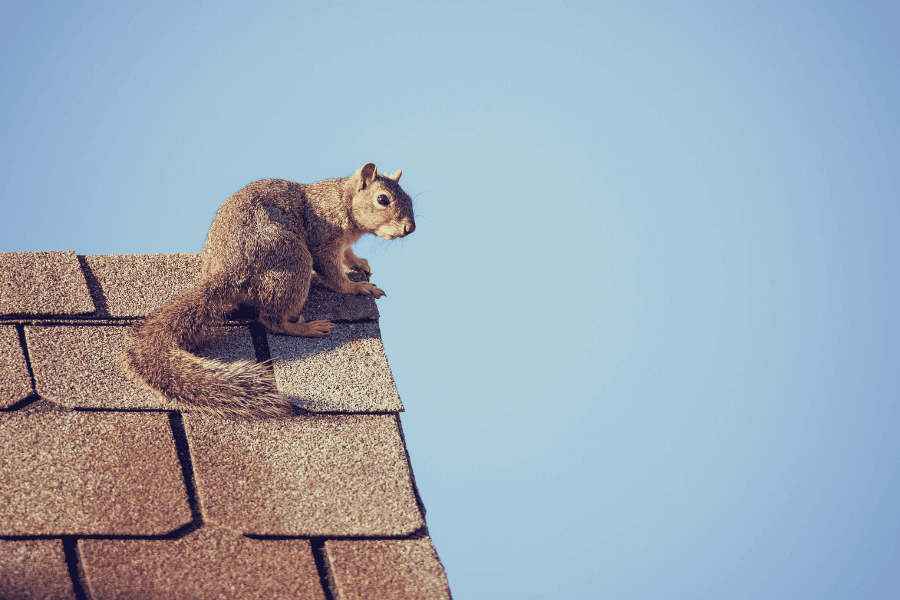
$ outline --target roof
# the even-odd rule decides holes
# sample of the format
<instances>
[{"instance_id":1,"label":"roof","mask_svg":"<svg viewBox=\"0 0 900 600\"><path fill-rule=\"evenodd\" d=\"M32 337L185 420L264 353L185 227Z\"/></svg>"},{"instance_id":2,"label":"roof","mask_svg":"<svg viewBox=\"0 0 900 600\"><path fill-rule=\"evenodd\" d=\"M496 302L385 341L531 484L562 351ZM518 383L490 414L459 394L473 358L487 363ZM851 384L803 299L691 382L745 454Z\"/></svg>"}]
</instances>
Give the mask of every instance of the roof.
<instances>
[{"instance_id":1,"label":"roof","mask_svg":"<svg viewBox=\"0 0 900 600\"><path fill-rule=\"evenodd\" d=\"M250 310L235 312L203 354L229 360L271 358L278 385L298 407L296 416L283 419L251 420L217 418L192 413L143 389L119 369L119 356L128 326L200 279L199 254L80 256L70 252L0 253L0 464L4 479L0 494L0 598L305 598L342 600L359 598L450 599L446 575L429 537L400 422L401 403L383 348L375 303L371 298L345 296L314 287L303 313L308 318L331 318L336 324L333 334L324 338L294 338L269 335Z\"/></svg>"}]
</instances>

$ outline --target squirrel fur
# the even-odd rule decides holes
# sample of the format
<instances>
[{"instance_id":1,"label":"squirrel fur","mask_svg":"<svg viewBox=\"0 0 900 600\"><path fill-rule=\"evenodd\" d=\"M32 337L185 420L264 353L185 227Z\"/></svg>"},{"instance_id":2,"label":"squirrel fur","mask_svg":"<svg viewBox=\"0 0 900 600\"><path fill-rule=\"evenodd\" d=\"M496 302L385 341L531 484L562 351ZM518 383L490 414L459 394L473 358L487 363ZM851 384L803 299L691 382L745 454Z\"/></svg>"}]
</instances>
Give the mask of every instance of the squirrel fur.
<instances>
[{"instance_id":1,"label":"squirrel fur","mask_svg":"<svg viewBox=\"0 0 900 600\"><path fill-rule=\"evenodd\" d=\"M389 240L406 236L416 230L411 198L399 187L400 169L392 175L379 174L374 163L367 163L352 176L305 184L273 179L259 180L234 193L217 211L202 251L202 280L194 287L168 301L132 330L123 356L127 371L155 392L207 414L223 416L272 417L293 415L292 404L277 388L274 374L269 365L247 360L228 363L192 354L223 325L227 314L242 304L258 308L260 322L273 334L315 337L329 335L334 325L328 320L305 322L300 314L313 281L341 293L367 295L379 298L385 293L368 281L352 282L347 276L348 269L363 271L367 280L372 273L368 261L355 255L350 246L367 232Z\"/></svg>"}]
</instances>

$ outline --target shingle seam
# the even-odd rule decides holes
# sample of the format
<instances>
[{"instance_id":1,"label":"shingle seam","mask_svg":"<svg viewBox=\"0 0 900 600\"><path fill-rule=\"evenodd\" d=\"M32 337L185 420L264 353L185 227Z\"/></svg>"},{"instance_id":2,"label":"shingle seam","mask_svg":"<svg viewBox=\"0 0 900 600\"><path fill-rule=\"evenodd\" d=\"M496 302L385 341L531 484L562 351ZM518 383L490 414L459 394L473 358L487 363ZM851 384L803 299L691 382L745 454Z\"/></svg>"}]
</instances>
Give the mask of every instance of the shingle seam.
<instances>
[{"instance_id":1,"label":"shingle seam","mask_svg":"<svg viewBox=\"0 0 900 600\"><path fill-rule=\"evenodd\" d=\"M183 422L182 415L176 411L171 411L169 415L169 420L181 469L192 517L191 522L175 530L173 534L177 533L182 536L201 527L203 523L201 510L197 490L194 469L189 444Z\"/></svg>"},{"instance_id":2,"label":"shingle seam","mask_svg":"<svg viewBox=\"0 0 900 600\"><path fill-rule=\"evenodd\" d=\"M350 325L355 324L362 324L374 322L378 322L381 317L366 317L355 319L349 319L338 317L333 317L327 316L322 318L333 323L348 324ZM299 316L303 316L305 321L307 320L304 313L302 312L296 319L292 318L288 320L294 324L299 321ZM276 335L283 335L281 334L273 334Z\"/></svg>"},{"instance_id":3,"label":"shingle seam","mask_svg":"<svg viewBox=\"0 0 900 600\"><path fill-rule=\"evenodd\" d=\"M154 413L168 413L172 412L171 409L163 408L119 408L97 407L74 407L68 410L75 412L91 412L128 413Z\"/></svg>"},{"instance_id":4,"label":"shingle seam","mask_svg":"<svg viewBox=\"0 0 900 600\"><path fill-rule=\"evenodd\" d=\"M325 544L326 538L321 537L309 538L313 556L323 592L326 600L336 600L333 591L332 584L333 578L327 563L327 558L325 548Z\"/></svg>"},{"instance_id":5,"label":"shingle seam","mask_svg":"<svg viewBox=\"0 0 900 600\"><path fill-rule=\"evenodd\" d=\"M4 408L0 408L0 413L5 413L18 411L24 409L28 406L32 404L41 400L41 398L38 394L34 393L27 397L15 403L8 407Z\"/></svg>"},{"instance_id":6,"label":"shingle seam","mask_svg":"<svg viewBox=\"0 0 900 600\"><path fill-rule=\"evenodd\" d=\"M377 541L400 540L417 540L430 535L426 525L425 525L408 534L390 535L368 535L346 536L337 535L315 536L266 535L264 534L241 534L247 538L257 540L309 540L312 544L315 540L352 541Z\"/></svg>"},{"instance_id":7,"label":"shingle seam","mask_svg":"<svg viewBox=\"0 0 900 600\"><path fill-rule=\"evenodd\" d=\"M100 317L88 315L84 316L36 314L8 314L0 317L0 325L36 325L71 326L75 325L88 326L127 326L143 321L147 316L128 316L124 317L106 316ZM250 326L257 325L262 326L256 318L252 319L242 318L240 319L226 319L221 325L226 326ZM346 320L338 318L328 319L334 323L347 324L349 325L379 322L378 317L360 319Z\"/></svg>"},{"instance_id":8,"label":"shingle seam","mask_svg":"<svg viewBox=\"0 0 900 600\"><path fill-rule=\"evenodd\" d=\"M397 415L401 412L406 412L404 411L371 411L367 410L361 411L323 411L308 409L301 407L295 407L311 415L320 416L338 416L361 415Z\"/></svg>"},{"instance_id":9,"label":"shingle seam","mask_svg":"<svg viewBox=\"0 0 900 600\"><path fill-rule=\"evenodd\" d=\"M82 566L80 554L77 543L78 539L76 536L63 536L61 539L69 575L73 585L73 590L76 600L88 600L90 598L86 592L87 587Z\"/></svg>"},{"instance_id":10,"label":"shingle seam","mask_svg":"<svg viewBox=\"0 0 900 600\"><path fill-rule=\"evenodd\" d=\"M99 316L89 313L71 314L47 312L40 313L24 312L2 312L0 318L0 322L12 323L19 322L29 322L35 320L53 319L79 321L83 320L118 319L117 317ZM134 317L119 317L122 319Z\"/></svg>"},{"instance_id":11,"label":"shingle seam","mask_svg":"<svg viewBox=\"0 0 900 600\"><path fill-rule=\"evenodd\" d=\"M59 534L37 534L35 535L0 535L0 541L28 541L51 540L59 540L64 537L77 537L75 536L63 536ZM76 536L80 538L85 536Z\"/></svg>"},{"instance_id":12,"label":"shingle seam","mask_svg":"<svg viewBox=\"0 0 900 600\"><path fill-rule=\"evenodd\" d=\"M342 319L338 318L330 319L329 320L335 323L348 324L362 324L374 322L378 322L380 317L366 317L368 318L354 319Z\"/></svg>"},{"instance_id":13,"label":"shingle seam","mask_svg":"<svg viewBox=\"0 0 900 600\"><path fill-rule=\"evenodd\" d=\"M36 385L34 373L32 367L23 325L16 325L15 327L20 346L25 360L27 372L29 377L32 391L28 396L3 409L3 412L10 412L18 410L36 401L40 398L36 391Z\"/></svg>"},{"instance_id":14,"label":"shingle seam","mask_svg":"<svg viewBox=\"0 0 900 600\"><path fill-rule=\"evenodd\" d=\"M271 353L265 328L260 322L254 321L248 325L256 356L258 362L265 363L273 371L273 362L271 362Z\"/></svg>"},{"instance_id":15,"label":"shingle seam","mask_svg":"<svg viewBox=\"0 0 900 600\"><path fill-rule=\"evenodd\" d=\"M36 390L34 373L32 367L26 338L23 325L16 325L16 330L20 345L22 351L25 359L27 371L31 382L31 386L32 390Z\"/></svg>"},{"instance_id":16,"label":"shingle seam","mask_svg":"<svg viewBox=\"0 0 900 600\"><path fill-rule=\"evenodd\" d=\"M97 278L92 269L86 260L85 255L79 255L75 254L87 286L91 301L94 306L94 312L97 312L106 307L100 302L106 298L101 281Z\"/></svg>"},{"instance_id":17,"label":"shingle seam","mask_svg":"<svg viewBox=\"0 0 900 600\"><path fill-rule=\"evenodd\" d=\"M26 541L49 540L58 540L63 538L70 537L76 540L133 540L156 541L177 540L201 528L204 525L190 522L170 532L159 535L121 534L77 534L73 535L59 534L52 534L0 536L0 540L5 541ZM307 538L293 538L283 538L286 539L309 539Z\"/></svg>"},{"instance_id":18,"label":"shingle seam","mask_svg":"<svg viewBox=\"0 0 900 600\"><path fill-rule=\"evenodd\" d=\"M0 540L5 541L24 541L47 540L56 540L67 537L71 537L77 540L138 540L153 541L176 540L181 538L201 528L203 523L190 522L167 533L158 535L124 534L81 534L73 535L51 534L0 536ZM305 538L284 538L287 539L307 539Z\"/></svg>"},{"instance_id":19,"label":"shingle seam","mask_svg":"<svg viewBox=\"0 0 900 600\"><path fill-rule=\"evenodd\" d=\"M396 422L407 463L409 475L416 502L424 522L426 515L426 510L417 486L409 452L400 418L399 413L394 413L396 416Z\"/></svg>"},{"instance_id":20,"label":"shingle seam","mask_svg":"<svg viewBox=\"0 0 900 600\"><path fill-rule=\"evenodd\" d=\"M10 318L0 317L0 325L44 326L127 326L131 324L131 321L111 319L82 319L31 317L33 318Z\"/></svg>"},{"instance_id":21,"label":"shingle seam","mask_svg":"<svg viewBox=\"0 0 900 600\"><path fill-rule=\"evenodd\" d=\"M85 534L71 535L49 534L23 535L0 535L0 541L25 541L70 539L77 540L143 540L154 541L179 539L203 527L205 523L193 521L168 533L160 535L110 534ZM370 535L348 536L333 535L319 536L300 536L280 535L246 534L240 534L249 539L261 541L306 540L312 542L316 540L349 541L370 541L417 540L430 535L426 525L406 535Z\"/></svg>"},{"instance_id":22,"label":"shingle seam","mask_svg":"<svg viewBox=\"0 0 900 600\"><path fill-rule=\"evenodd\" d=\"M339 417L352 416L374 416L397 415L402 411L318 411L310 410L294 405L295 415L310 416L335 416ZM167 408L120 408L98 407L73 407L69 409L62 407L66 410L77 412L88 412L131 413L138 412L145 413L162 412L169 413L173 411ZM37 400L41 397L33 393L33 395L15 404L14 407L21 407ZM185 407L185 414L200 414L201 413L192 412L190 407ZM8 409L0 409L8 411L15 409L13 407ZM179 411L175 411L180 414L184 414Z\"/></svg>"},{"instance_id":23,"label":"shingle seam","mask_svg":"<svg viewBox=\"0 0 900 600\"><path fill-rule=\"evenodd\" d=\"M49 317L43 316L39 317L30 317L14 318L0 317L0 325L58 326L119 326L126 327L142 321L146 317L111 317L75 319L77 318ZM241 319L239 320L227 320L222 323L223 326L249 326L258 322L257 320Z\"/></svg>"}]
</instances>

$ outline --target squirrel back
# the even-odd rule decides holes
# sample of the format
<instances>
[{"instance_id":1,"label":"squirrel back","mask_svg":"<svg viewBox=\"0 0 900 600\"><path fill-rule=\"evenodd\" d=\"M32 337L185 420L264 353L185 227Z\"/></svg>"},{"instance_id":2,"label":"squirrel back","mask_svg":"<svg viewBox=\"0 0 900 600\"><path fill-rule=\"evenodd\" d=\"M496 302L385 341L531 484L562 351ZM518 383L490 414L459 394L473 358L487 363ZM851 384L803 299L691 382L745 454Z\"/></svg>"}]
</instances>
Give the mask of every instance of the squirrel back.
<instances>
[{"instance_id":1,"label":"squirrel back","mask_svg":"<svg viewBox=\"0 0 900 600\"><path fill-rule=\"evenodd\" d=\"M355 255L350 246L367 232L392 241L416 230L411 198L399 186L400 171L388 176L379 174L374 164L369 162L352 176L306 184L271 179L254 182L232 195L217 211L202 251L203 272L200 284L165 303L131 331L124 355L127 371L155 392L206 413L220 415L270 417L294 414L291 403L277 389L274 374L269 366L251 361L224 362L192 354L215 334L229 313L242 304L258 308L260 322L273 334L315 337L329 335L334 325L329 321L304 322L301 314L312 280L341 293L381 296L385 293L369 281L353 282L345 274L352 269L371 275L368 261Z\"/></svg>"}]
</instances>

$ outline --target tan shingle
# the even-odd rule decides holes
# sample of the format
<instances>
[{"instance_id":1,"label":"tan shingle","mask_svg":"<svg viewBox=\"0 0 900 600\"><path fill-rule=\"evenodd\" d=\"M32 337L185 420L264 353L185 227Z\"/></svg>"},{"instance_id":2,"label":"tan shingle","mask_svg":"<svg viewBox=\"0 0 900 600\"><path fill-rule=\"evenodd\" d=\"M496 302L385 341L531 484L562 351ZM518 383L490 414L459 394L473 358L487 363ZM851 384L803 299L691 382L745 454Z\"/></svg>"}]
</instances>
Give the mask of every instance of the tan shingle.
<instances>
[{"instance_id":1,"label":"tan shingle","mask_svg":"<svg viewBox=\"0 0 900 600\"><path fill-rule=\"evenodd\" d=\"M187 412L183 419L159 411L186 408L158 398L120 371L120 357L128 330L114 319L141 317L197 281L201 270L199 254L74 257L74 252L0 254L0 316L27 316L27 325L0 324L0 407L9 407L37 392L42 399L0 416L0 537L94 536L109 539L78 539L78 554L60 539L0 542L0 597L27 597L38 589L53 597L71 598L85 584L89 597L295 597L324 598L308 539L254 540L239 535L318 537L408 536L417 539L326 541L328 567L339 587L336 597L446 597L446 577L424 532L424 513L415 491L397 415L334 414L251 421L215 419ZM280 386L308 409L338 413L403 411L381 341L374 300L313 288L304 313L307 319L330 318L338 323L332 336L315 340L267 335ZM198 354L230 360L257 359L248 327L231 327ZM178 539L168 535L192 522L201 528ZM87 578L73 587L68 573L78 566ZM87 316L63 318L96 305L100 310ZM185 483L186 466L192 465L194 477ZM24 327L25 348L16 327ZM360 581L355 572L372 575Z\"/></svg>"},{"instance_id":2,"label":"tan shingle","mask_svg":"<svg viewBox=\"0 0 900 600\"><path fill-rule=\"evenodd\" d=\"M15 326L6 325L0 327L0 408L8 408L18 401L27 397L34 392L24 355Z\"/></svg>"},{"instance_id":3,"label":"tan shingle","mask_svg":"<svg viewBox=\"0 0 900 600\"><path fill-rule=\"evenodd\" d=\"M158 413L36 412L21 411L0 415L0 471L5 475L0 494L0 536L77 534L158 535L167 533L191 521L191 515L181 468L167 415Z\"/></svg>"},{"instance_id":4,"label":"tan shingle","mask_svg":"<svg viewBox=\"0 0 900 600\"><path fill-rule=\"evenodd\" d=\"M26 252L0 253L0 315L25 314L72 315L92 313L95 309L76 254L72 251L54 251L50 252Z\"/></svg>"},{"instance_id":5,"label":"tan shingle","mask_svg":"<svg viewBox=\"0 0 900 600\"><path fill-rule=\"evenodd\" d=\"M122 326L86 326L25 326L25 332L37 393L46 399L66 407L91 408L150 408L173 409L179 406L175 403L158 397L127 377L118 366L118 358L126 339L127 328Z\"/></svg>"},{"instance_id":6,"label":"tan shingle","mask_svg":"<svg viewBox=\"0 0 900 600\"><path fill-rule=\"evenodd\" d=\"M450 593L445 572L438 558L430 538L426 537L416 540L383 540L357 541L329 540L325 542L327 564L335 600L360 600L396 598L406 600L450 600Z\"/></svg>"},{"instance_id":7,"label":"tan shingle","mask_svg":"<svg viewBox=\"0 0 900 600\"><path fill-rule=\"evenodd\" d=\"M98 316L127 317L145 316L169 299L195 285L201 277L201 261L199 253L185 254L107 255L83 256L87 269L87 277L91 292L98 307Z\"/></svg>"},{"instance_id":8,"label":"tan shingle","mask_svg":"<svg viewBox=\"0 0 900 600\"><path fill-rule=\"evenodd\" d=\"M322 338L302 338L286 336L268 335L270 354L275 357L274 370L279 389L291 398L294 403L308 410L320 412L397 412L403 409L384 351L377 321L359 323L337 324L330 335Z\"/></svg>"},{"instance_id":9,"label":"tan shingle","mask_svg":"<svg viewBox=\"0 0 900 600\"><path fill-rule=\"evenodd\" d=\"M309 295L303 309L303 315L307 321L326 319L334 321L353 321L367 319L377 319L379 314L375 300L370 296L340 294L329 289L318 285L313 285L310 289ZM357 272L349 272L348 277L353 281L361 281L365 278Z\"/></svg>"},{"instance_id":10,"label":"tan shingle","mask_svg":"<svg viewBox=\"0 0 900 600\"><path fill-rule=\"evenodd\" d=\"M313 536L334 535L407 535L425 524L417 505L403 444L395 415L308 416L277 420L256 421L228 420L186 415L184 421L192 456L198 495L205 520L249 534Z\"/></svg>"},{"instance_id":11,"label":"tan shingle","mask_svg":"<svg viewBox=\"0 0 900 600\"><path fill-rule=\"evenodd\" d=\"M97 316L126 317L145 316L172 297L197 284L201 278L202 264L200 253L179 254L111 255L90 255L82 257L88 269L86 275L91 294L98 308ZM326 319L345 321L378 318L378 312L375 300L370 297L343 295L319 286L312 286L303 312L307 320ZM350 279L361 280L360 274L352 273Z\"/></svg>"},{"instance_id":12,"label":"tan shingle","mask_svg":"<svg viewBox=\"0 0 900 600\"><path fill-rule=\"evenodd\" d=\"M30 598L53 599L76 599L65 559L63 547L61 540L38 540L6 541L0 540L0 598L9 599L26 599Z\"/></svg>"},{"instance_id":13,"label":"tan shingle","mask_svg":"<svg viewBox=\"0 0 900 600\"><path fill-rule=\"evenodd\" d=\"M161 398L127 376L120 367L119 358L126 340L127 328L122 326L30 326L24 327L38 394L47 399L63 406L82 408L133 409L137 408L180 409L183 405ZM256 356L249 331L246 327L223 328L224 334L211 342L197 355L218 357L228 361L242 359L255 360Z\"/></svg>"},{"instance_id":14,"label":"tan shingle","mask_svg":"<svg viewBox=\"0 0 900 600\"><path fill-rule=\"evenodd\" d=\"M208 342L203 348L195 353L199 356L216 358L226 362L231 362L241 360L257 360L251 334L247 327L222 327L222 333Z\"/></svg>"},{"instance_id":15,"label":"tan shingle","mask_svg":"<svg viewBox=\"0 0 900 600\"><path fill-rule=\"evenodd\" d=\"M210 598L269 599L274 598L325 599L309 543L305 540L252 540L208 525L178 540L80 540L79 544L88 586L93 600L132 598L143 600L189 598L205 599Z\"/></svg>"}]
</instances>

